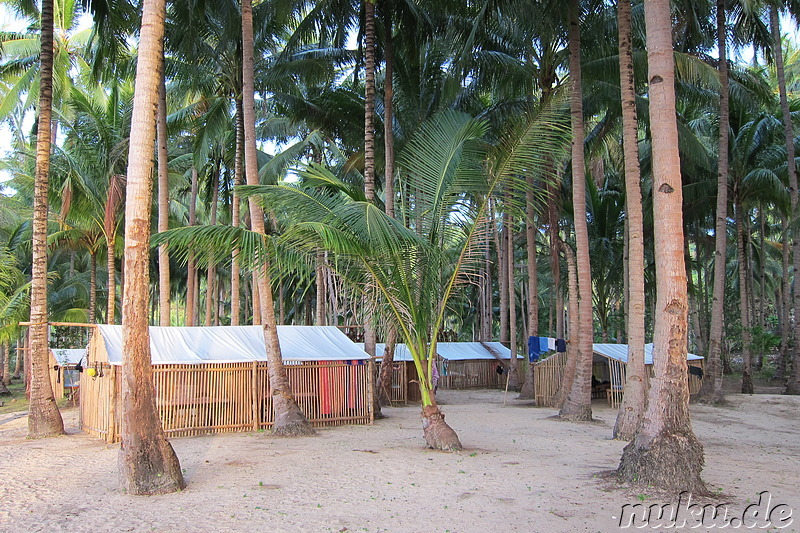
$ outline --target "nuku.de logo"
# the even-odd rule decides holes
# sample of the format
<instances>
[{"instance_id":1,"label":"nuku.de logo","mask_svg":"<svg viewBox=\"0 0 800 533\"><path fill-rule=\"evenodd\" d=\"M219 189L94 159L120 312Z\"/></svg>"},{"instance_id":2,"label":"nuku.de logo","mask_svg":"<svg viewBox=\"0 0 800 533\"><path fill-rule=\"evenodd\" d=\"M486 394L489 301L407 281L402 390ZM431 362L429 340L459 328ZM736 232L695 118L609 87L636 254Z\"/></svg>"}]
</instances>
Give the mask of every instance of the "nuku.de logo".
<instances>
[{"instance_id":1,"label":"nuku.de logo","mask_svg":"<svg viewBox=\"0 0 800 533\"><path fill-rule=\"evenodd\" d=\"M622 505L618 526L622 529L634 528L641 529L647 528L654 529L702 528L706 529L719 528L743 529L747 530L772 528L784 529L793 523L793 508L786 504L773 504L770 491L763 491L758 494L758 502L749 505L739 514L730 511L727 504L706 504L692 503L692 495L689 491L680 493L677 504L669 503L656 503L647 505L643 503Z\"/></svg>"}]
</instances>

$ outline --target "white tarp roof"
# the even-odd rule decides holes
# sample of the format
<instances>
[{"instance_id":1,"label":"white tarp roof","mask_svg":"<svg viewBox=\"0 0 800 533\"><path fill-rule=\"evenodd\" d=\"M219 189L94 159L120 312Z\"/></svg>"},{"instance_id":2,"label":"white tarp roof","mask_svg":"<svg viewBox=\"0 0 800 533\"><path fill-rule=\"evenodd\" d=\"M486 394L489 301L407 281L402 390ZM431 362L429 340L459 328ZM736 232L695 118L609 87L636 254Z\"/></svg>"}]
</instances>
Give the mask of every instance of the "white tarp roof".
<instances>
[{"instance_id":1,"label":"white tarp roof","mask_svg":"<svg viewBox=\"0 0 800 533\"><path fill-rule=\"evenodd\" d=\"M164 327L150 326L151 361L155 364L180 363L227 362L266 361L266 348L262 326L175 327ZM334 361L367 359L368 355L357 347L344 333L334 326L277 326L277 330L283 359L289 361ZM122 325L99 325L98 327L108 354L109 364L122 364Z\"/></svg>"},{"instance_id":2,"label":"white tarp roof","mask_svg":"<svg viewBox=\"0 0 800 533\"><path fill-rule=\"evenodd\" d=\"M439 342L437 345L437 354L445 360L475 360L496 359L490 350L494 350L501 359L509 360L511 356L511 350L499 342L489 342L485 343L475 342ZM397 344L395 347L394 361L412 361L412 357L405 344ZM385 348L385 343L378 343L376 346L376 358L382 358ZM358 346L363 350L364 343L358 343ZM489 347L488 350L484 343Z\"/></svg>"},{"instance_id":3,"label":"white tarp roof","mask_svg":"<svg viewBox=\"0 0 800 533\"><path fill-rule=\"evenodd\" d=\"M600 355L626 363L628 359L628 344L609 344L597 343L593 345L593 351ZM653 343L645 344L645 364L649 365L653 364ZM704 358L690 353L687 356L687 360L700 360Z\"/></svg>"},{"instance_id":4,"label":"white tarp roof","mask_svg":"<svg viewBox=\"0 0 800 533\"><path fill-rule=\"evenodd\" d=\"M51 351L58 364L63 366L68 365L75 365L83 359L87 351L85 348L75 349L71 349L51 348Z\"/></svg>"},{"instance_id":5,"label":"white tarp roof","mask_svg":"<svg viewBox=\"0 0 800 533\"><path fill-rule=\"evenodd\" d=\"M511 356L511 350L499 342L441 342L437 344L437 351L438 355L447 360L474 360L497 359L510 360Z\"/></svg>"},{"instance_id":6,"label":"white tarp roof","mask_svg":"<svg viewBox=\"0 0 800 533\"><path fill-rule=\"evenodd\" d=\"M395 352L392 360L398 362L405 361L413 361L412 357L405 344L395 344ZM382 359L386 347L385 343L376 343L376 359ZM362 351L364 348L364 343L355 343Z\"/></svg>"}]
</instances>

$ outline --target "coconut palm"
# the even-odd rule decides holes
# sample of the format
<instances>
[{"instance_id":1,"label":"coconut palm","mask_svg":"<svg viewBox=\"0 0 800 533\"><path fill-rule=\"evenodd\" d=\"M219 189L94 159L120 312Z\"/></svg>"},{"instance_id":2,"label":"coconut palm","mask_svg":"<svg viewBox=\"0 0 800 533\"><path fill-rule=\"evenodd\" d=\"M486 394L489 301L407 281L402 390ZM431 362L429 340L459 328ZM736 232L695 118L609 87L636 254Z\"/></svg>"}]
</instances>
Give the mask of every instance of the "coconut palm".
<instances>
[{"instance_id":1,"label":"coconut palm","mask_svg":"<svg viewBox=\"0 0 800 533\"><path fill-rule=\"evenodd\" d=\"M659 486L671 490L704 491L705 487L700 477L703 462L703 448L691 429L688 407L688 375L686 359L687 348L688 304L682 221L682 192L674 84L675 73L669 0L647 0L645 4L651 125L653 148L653 185L655 230L654 234L657 293L653 355L655 378L651 384L644 421L624 450L618 471L620 478L630 483Z\"/></svg>"},{"instance_id":2,"label":"coconut palm","mask_svg":"<svg viewBox=\"0 0 800 533\"><path fill-rule=\"evenodd\" d=\"M166 9L164 0L149 0L144 3L131 128L127 175L127 200L125 222L125 299L123 305L123 360L121 404L122 408L121 450L119 464L122 487L130 494L157 494L181 490L185 485L177 457L164 434L156 407L153 389L148 320L150 215L152 202L152 177L155 134L155 115L157 107L159 80L162 71L164 22Z\"/></svg>"},{"instance_id":3,"label":"coconut palm","mask_svg":"<svg viewBox=\"0 0 800 533\"><path fill-rule=\"evenodd\" d=\"M41 20L40 86L39 90L38 121L39 133L36 144L36 165L33 220L32 265L30 331L29 329L31 373L30 403L28 421L28 438L40 438L64 434L63 420L57 407L49 378L49 353L47 325L48 320L47 301L47 268L48 264L47 247L48 193L50 167L51 137L50 133L52 105L53 35L53 0L45 0L42 5Z\"/></svg>"}]
</instances>

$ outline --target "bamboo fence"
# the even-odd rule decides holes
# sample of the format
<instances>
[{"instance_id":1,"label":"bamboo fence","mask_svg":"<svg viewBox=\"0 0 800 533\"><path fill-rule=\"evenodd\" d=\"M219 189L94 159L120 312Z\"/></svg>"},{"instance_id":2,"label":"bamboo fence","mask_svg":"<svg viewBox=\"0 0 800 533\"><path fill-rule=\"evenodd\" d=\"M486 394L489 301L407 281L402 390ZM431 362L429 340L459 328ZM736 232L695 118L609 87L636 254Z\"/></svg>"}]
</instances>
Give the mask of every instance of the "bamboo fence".
<instances>
[{"instance_id":1,"label":"bamboo fence","mask_svg":"<svg viewBox=\"0 0 800 533\"><path fill-rule=\"evenodd\" d=\"M505 384L505 374L498 374L497 368L500 363L494 359L489 360L446 360L440 363L440 370L439 388L450 389L502 388Z\"/></svg>"},{"instance_id":2,"label":"bamboo fence","mask_svg":"<svg viewBox=\"0 0 800 533\"><path fill-rule=\"evenodd\" d=\"M156 402L163 428L168 437L173 437L242 431L256 431L270 428L273 422L272 397L266 361L245 363L192 364L153 364L153 374ZM314 426L331 426L349 424L369 424L372 420L372 387L371 364L349 364L342 362L285 362L291 387L299 406ZM86 367L96 370L93 378L86 371L81 374L81 424L84 432L110 442L118 442L120 426L121 367L104 363L94 363Z\"/></svg>"},{"instance_id":3,"label":"bamboo fence","mask_svg":"<svg viewBox=\"0 0 800 533\"><path fill-rule=\"evenodd\" d=\"M541 360L534 365L534 388L536 405L541 406L548 406L552 407L552 400L556 393L562 381L567 359L567 353L558 353Z\"/></svg>"},{"instance_id":4,"label":"bamboo fence","mask_svg":"<svg viewBox=\"0 0 800 533\"><path fill-rule=\"evenodd\" d=\"M552 400L557 391L562 379L567 358L565 353L559 353L538 362L534 368L534 380L536 403L540 406L548 406L553 407ZM626 363L611 358L603 357L606 361L602 363L595 363L595 366L607 366L610 379L610 384L604 394L611 408L617 408L622 401L626 376ZM702 382L698 376L689 374L688 381L690 394L695 394L699 392ZM704 360L687 361L688 365L704 369ZM653 365L647 365L646 379L649 386L649 379L653 377Z\"/></svg>"}]
</instances>

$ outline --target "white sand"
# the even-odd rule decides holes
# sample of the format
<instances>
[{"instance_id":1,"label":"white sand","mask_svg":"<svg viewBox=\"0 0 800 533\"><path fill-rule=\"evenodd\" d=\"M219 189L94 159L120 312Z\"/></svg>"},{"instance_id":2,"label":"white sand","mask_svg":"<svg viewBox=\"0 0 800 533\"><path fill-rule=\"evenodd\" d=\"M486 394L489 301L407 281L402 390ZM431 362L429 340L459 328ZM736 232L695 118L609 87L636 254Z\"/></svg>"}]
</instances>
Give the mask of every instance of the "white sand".
<instances>
[{"instance_id":1,"label":"white sand","mask_svg":"<svg viewBox=\"0 0 800 533\"><path fill-rule=\"evenodd\" d=\"M551 418L557 411L511 400L506 408L498 391L439 392L448 422L455 428L467 450L452 455L424 449L418 407L385 409L389 417L373 425L321 429L317 437L279 440L263 433L245 433L172 439L189 485L182 493L153 497L133 497L117 490L117 445L111 446L77 431L75 409L64 411L70 434L60 438L26 441L26 417L0 416L0 532L195 532L218 531L269 532L406 532L413 533L618 531L618 517L622 504L637 503L640 492L619 488L597 474L617 467L624 443L608 440L616 413L602 403L595 402L596 423L564 423ZM800 531L800 398L775 395L731 396L732 408L692 407L693 425L705 448L707 484L727 494L731 509L740 512L764 490L771 491L774 503L790 504L795 511L795 523L780 531ZM646 504L665 500L644 494Z\"/></svg>"}]
</instances>

